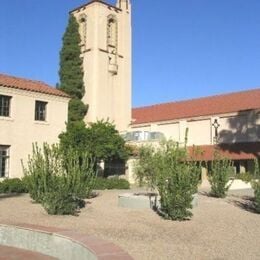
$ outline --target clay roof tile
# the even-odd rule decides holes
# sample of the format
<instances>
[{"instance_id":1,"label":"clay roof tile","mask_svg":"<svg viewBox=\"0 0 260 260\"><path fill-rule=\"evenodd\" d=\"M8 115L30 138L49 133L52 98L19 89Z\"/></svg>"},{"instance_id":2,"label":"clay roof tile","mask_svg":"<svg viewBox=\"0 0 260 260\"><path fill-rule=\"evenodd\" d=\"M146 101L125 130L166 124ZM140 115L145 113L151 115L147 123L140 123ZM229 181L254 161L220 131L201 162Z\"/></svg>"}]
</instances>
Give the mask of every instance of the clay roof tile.
<instances>
[{"instance_id":1,"label":"clay roof tile","mask_svg":"<svg viewBox=\"0 0 260 260\"><path fill-rule=\"evenodd\" d=\"M0 86L1 86L18 89L29 91L42 93L52 95L69 98L69 95L68 95L62 91L50 86L43 82L39 81L22 78L7 75L3 74L0 74Z\"/></svg>"},{"instance_id":2,"label":"clay roof tile","mask_svg":"<svg viewBox=\"0 0 260 260\"><path fill-rule=\"evenodd\" d=\"M219 95L200 98L176 102L166 103L143 107L135 108L132 109L132 117L134 125L155 122L167 121L180 119L191 118L202 116L216 115L234 112L256 109L260 109L260 88L251 90L232 93Z\"/></svg>"}]
</instances>

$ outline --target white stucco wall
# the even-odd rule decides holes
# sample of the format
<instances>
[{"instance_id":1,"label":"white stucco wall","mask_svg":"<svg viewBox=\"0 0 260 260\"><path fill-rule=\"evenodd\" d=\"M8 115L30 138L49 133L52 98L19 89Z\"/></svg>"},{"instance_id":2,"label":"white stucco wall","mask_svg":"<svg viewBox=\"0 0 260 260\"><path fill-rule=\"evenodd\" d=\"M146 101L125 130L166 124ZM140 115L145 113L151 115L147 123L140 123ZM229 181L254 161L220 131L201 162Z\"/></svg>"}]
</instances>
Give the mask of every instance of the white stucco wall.
<instances>
[{"instance_id":1,"label":"white stucco wall","mask_svg":"<svg viewBox=\"0 0 260 260\"><path fill-rule=\"evenodd\" d=\"M164 134L167 139L171 139L177 142L181 141L180 140L180 126L179 122L172 122L174 123L166 124L158 124L157 131L164 133Z\"/></svg>"},{"instance_id":2,"label":"white stucco wall","mask_svg":"<svg viewBox=\"0 0 260 260\"><path fill-rule=\"evenodd\" d=\"M10 146L9 153L10 151L9 168L9 177L22 177L23 175L21 164L21 159L26 163L29 154L31 154L32 148L32 143L36 142L40 145L44 142L51 143L49 144L58 142L58 135L66 129L65 121L67 121L68 109L68 98L33 92L26 91L10 88L0 86L0 94L3 95L11 96L11 105L10 110L11 112L10 117L0 117L0 145L5 145ZM37 100L47 102L47 116L46 121L35 121L35 101Z\"/></svg>"},{"instance_id":3,"label":"white stucco wall","mask_svg":"<svg viewBox=\"0 0 260 260\"><path fill-rule=\"evenodd\" d=\"M188 128L188 145L192 145L194 144L199 145L210 144L211 142L211 120L209 119L205 119L203 120L199 120L189 121L187 126Z\"/></svg>"}]
</instances>

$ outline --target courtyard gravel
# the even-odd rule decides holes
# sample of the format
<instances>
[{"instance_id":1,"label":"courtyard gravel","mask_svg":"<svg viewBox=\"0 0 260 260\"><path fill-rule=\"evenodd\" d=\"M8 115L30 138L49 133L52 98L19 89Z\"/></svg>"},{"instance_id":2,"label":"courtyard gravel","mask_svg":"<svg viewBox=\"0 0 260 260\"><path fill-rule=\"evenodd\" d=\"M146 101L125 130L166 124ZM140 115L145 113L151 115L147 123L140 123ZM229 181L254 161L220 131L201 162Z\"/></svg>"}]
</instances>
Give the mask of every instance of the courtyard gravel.
<instances>
[{"instance_id":1,"label":"courtyard gravel","mask_svg":"<svg viewBox=\"0 0 260 260\"><path fill-rule=\"evenodd\" d=\"M118 207L118 195L125 191L100 191L100 195L92 199L86 200L86 207L82 209L78 216L49 216L40 205L32 202L28 195L12 196L0 196L0 222L9 223L26 223L70 229L78 231L82 233L91 234L112 242L120 246L126 251L135 259L145 260L152 259L156 260L163 259L240 259L260 259L260 215L253 212L251 205L251 192L244 193L240 192L230 194L226 199L219 199L208 197L206 191L201 191L199 195L199 205L192 211L194 215L191 220L182 222L166 220L163 219L150 209L139 209L137 210Z\"/></svg>"}]
</instances>

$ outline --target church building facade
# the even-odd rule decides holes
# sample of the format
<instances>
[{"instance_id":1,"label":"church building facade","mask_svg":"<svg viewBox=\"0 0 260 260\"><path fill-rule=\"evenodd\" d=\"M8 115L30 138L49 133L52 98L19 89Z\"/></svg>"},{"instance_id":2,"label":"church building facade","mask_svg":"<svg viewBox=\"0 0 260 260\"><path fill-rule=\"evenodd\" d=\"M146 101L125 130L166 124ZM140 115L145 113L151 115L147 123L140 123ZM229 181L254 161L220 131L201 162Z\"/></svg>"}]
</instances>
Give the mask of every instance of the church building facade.
<instances>
[{"instance_id":1,"label":"church building facade","mask_svg":"<svg viewBox=\"0 0 260 260\"><path fill-rule=\"evenodd\" d=\"M71 11L69 15L74 15L79 24L81 55L83 61L84 83L86 90L82 101L89 106L88 112L85 118L86 124L100 120L108 120L114 123L119 133L124 133L127 141L139 145L149 142L159 142L161 138L172 139L180 143L184 142L186 129L188 129L188 145L191 150L193 145L199 146L204 153L203 157L197 160L212 161L214 145L218 144L223 154L236 162L236 172L249 171L252 167L252 160L260 157L260 89L239 92L178 102L174 102L132 109L131 105L132 73L131 16L131 5L130 0L116 0L116 5L114 6L100 0L93 0ZM5 75L0 75L0 177L21 177L22 173L20 160L25 158L31 151L32 142L57 142L59 133L65 130L67 118L67 110L69 98L66 94L41 82L23 79ZM55 111L59 111L59 118L55 117Z\"/></svg>"},{"instance_id":2,"label":"church building facade","mask_svg":"<svg viewBox=\"0 0 260 260\"><path fill-rule=\"evenodd\" d=\"M172 139L180 143L184 142L186 129L188 129L188 146L199 145L204 152L202 160L211 161L213 156L213 147L217 143L222 145L224 155L236 161L237 172L250 170L253 159L260 156L260 128L259 124L260 98L260 89L242 92L171 103L163 104L140 108L131 109L131 91L132 87L131 76L131 5L130 0L117 0L115 6L108 4L104 1L98 0L93 0L69 12L75 16L79 24L79 32L81 36L81 56L83 60L84 82L86 90L82 101L90 107L85 119L86 124L98 120L108 120L114 123L117 129L122 133L126 132L125 139L131 143L139 144L152 141L158 142L162 136L168 139Z\"/></svg>"}]
</instances>

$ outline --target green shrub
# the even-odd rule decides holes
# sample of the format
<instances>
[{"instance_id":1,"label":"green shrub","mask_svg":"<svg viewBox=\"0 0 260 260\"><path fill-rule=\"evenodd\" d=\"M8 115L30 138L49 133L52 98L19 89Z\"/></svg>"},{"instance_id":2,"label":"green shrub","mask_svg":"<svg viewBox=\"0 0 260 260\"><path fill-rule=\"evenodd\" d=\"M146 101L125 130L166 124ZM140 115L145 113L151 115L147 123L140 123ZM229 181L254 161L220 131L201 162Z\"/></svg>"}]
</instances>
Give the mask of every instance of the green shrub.
<instances>
[{"instance_id":1,"label":"green shrub","mask_svg":"<svg viewBox=\"0 0 260 260\"><path fill-rule=\"evenodd\" d=\"M124 179L120 179L116 177L110 178L105 178L99 177L95 179L94 189L98 190L113 189L129 189L130 187L130 185L128 181Z\"/></svg>"},{"instance_id":2,"label":"green shrub","mask_svg":"<svg viewBox=\"0 0 260 260\"><path fill-rule=\"evenodd\" d=\"M37 202L41 202L43 198L44 194L50 192L53 188L55 184L53 176L58 175L61 168L61 162L59 159L60 155L61 155L59 147L55 145L51 146L44 144L41 150L36 143L33 148L32 156L29 156L27 165L28 164L27 168L23 167L25 178L26 184L28 188L31 198Z\"/></svg>"},{"instance_id":3,"label":"green shrub","mask_svg":"<svg viewBox=\"0 0 260 260\"><path fill-rule=\"evenodd\" d=\"M253 190L254 188L254 192L255 198L254 197L255 202L255 209L257 213L260 213L260 181L258 180L259 181L254 181L252 184Z\"/></svg>"},{"instance_id":4,"label":"green shrub","mask_svg":"<svg viewBox=\"0 0 260 260\"><path fill-rule=\"evenodd\" d=\"M260 213L260 174L259 159L255 159L254 164L255 168L254 173L254 179L251 183L252 186L254 190L255 199L254 197L255 203L255 209L257 213Z\"/></svg>"},{"instance_id":5,"label":"green shrub","mask_svg":"<svg viewBox=\"0 0 260 260\"><path fill-rule=\"evenodd\" d=\"M216 150L214 154L214 158L212 162L210 171L209 172L209 181L211 185L211 190L210 194L214 197L221 198L227 197L226 196L231 184L229 185L228 186L228 182L230 179L231 174L232 176L233 166L232 168L233 164L232 161L226 158L221 157L221 156L217 150Z\"/></svg>"},{"instance_id":6,"label":"green shrub","mask_svg":"<svg viewBox=\"0 0 260 260\"><path fill-rule=\"evenodd\" d=\"M74 215L79 208L79 203L78 199L76 199L70 194L66 193L62 193L59 191L55 191L47 193L43 196L43 199L42 204L48 214L55 215L65 215L70 214Z\"/></svg>"},{"instance_id":7,"label":"green shrub","mask_svg":"<svg viewBox=\"0 0 260 260\"><path fill-rule=\"evenodd\" d=\"M135 173L136 179L140 187L141 186L146 185L152 189L156 189L156 170L155 172L156 165L153 165L156 163L155 160L152 160L155 150L151 145L147 145L139 148L139 159L136 164L135 167Z\"/></svg>"},{"instance_id":8,"label":"green shrub","mask_svg":"<svg viewBox=\"0 0 260 260\"><path fill-rule=\"evenodd\" d=\"M186 147L180 147L178 143L168 141L168 142L161 144L159 148L155 149L151 147L144 147L140 152L140 159L135 171L138 179L139 177L141 182L146 182L151 188L155 188L158 190L160 197L161 207L160 211L165 218L173 220L184 220L190 218L192 214L189 209L193 208L192 207L193 194L197 193L197 188L200 178L201 169L200 165L190 159L187 153Z\"/></svg>"},{"instance_id":9,"label":"green shrub","mask_svg":"<svg viewBox=\"0 0 260 260\"><path fill-rule=\"evenodd\" d=\"M81 199L89 196L92 190L96 176L96 172L94 170L94 166L91 159L88 154L80 154L72 149L63 150L57 145L50 146L44 143L42 151L36 144L33 148L33 153L31 157L29 157L27 169L24 167L25 176L24 180L31 196L35 201L41 203L50 214L75 214L76 209L81 205L75 206L75 203L82 204L82 200Z\"/></svg>"},{"instance_id":10,"label":"green shrub","mask_svg":"<svg viewBox=\"0 0 260 260\"><path fill-rule=\"evenodd\" d=\"M28 192L28 191L22 180L18 178L15 178L11 179L7 179L3 180L0 184L0 193L24 193Z\"/></svg>"}]
</instances>

